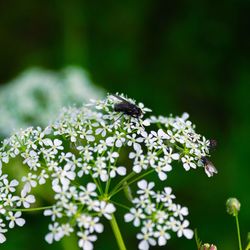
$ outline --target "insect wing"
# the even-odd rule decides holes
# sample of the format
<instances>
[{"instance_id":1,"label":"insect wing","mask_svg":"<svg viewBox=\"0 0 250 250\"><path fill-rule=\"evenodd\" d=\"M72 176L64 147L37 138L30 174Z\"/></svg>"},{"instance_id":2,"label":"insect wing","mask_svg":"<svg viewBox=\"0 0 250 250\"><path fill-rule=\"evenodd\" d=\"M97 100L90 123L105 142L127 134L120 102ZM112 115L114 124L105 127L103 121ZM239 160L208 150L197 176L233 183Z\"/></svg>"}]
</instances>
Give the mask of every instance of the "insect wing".
<instances>
[{"instance_id":1,"label":"insect wing","mask_svg":"<svg viewBox=\"0 0 250 250\"><path fill-rule=\"evenodd\" d=\"M116 97L118 99L123 102L127 103L128 104L132 104L130 102L119 96L115 94L112 94L112 96Z\"/></svg>"}]
</instances>

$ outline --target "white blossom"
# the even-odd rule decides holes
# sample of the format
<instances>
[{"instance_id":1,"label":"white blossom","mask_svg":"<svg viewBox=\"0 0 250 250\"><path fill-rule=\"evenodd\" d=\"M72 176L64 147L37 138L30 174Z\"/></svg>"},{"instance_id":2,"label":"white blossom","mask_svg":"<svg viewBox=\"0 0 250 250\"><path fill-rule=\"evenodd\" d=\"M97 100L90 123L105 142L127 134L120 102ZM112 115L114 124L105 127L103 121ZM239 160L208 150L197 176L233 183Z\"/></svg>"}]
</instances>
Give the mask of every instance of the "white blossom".
<instances>
[{"instance_id":1,"label":"white blossom","mask_svg":"<svg viewBox=\"0 0 250 250\"><path fill-rule=\"evenodd\" d=\"M111 216L116 210L115 206L114 205L110 203L106 203L105 201L101 201L99 204L94 210L98 212L105 217L110 220L111 220L112 216Z\"/></svg>"},{"instance_id":2,"label":"white blossom","mask_svg":"<svg viewBox=\"0 0 250 250\"><path fill-rule=\"evenodd\" d=\"M194 125L189 121L186 114L179 117L157 117L143 118L149 110L141 104L137 106L141 109L142 115L136 118L114 110L117 100L110 95L106 99L94 101L80 108L72 107L63 109L58 119L44 129L31 127L16 133L9 138L4 140L0 149L0 213L3 220L0 224L0 242L5 240L6 224L12 229L15 224L22 226L25 222L19 210L31 210L31 204L35 203L38 188L45 191L51 204L45 205L43 214L50 218L49 231L45 237L48 243L61 240L62 237L70 235L74 230L79 237L78 246L83 249L93 249L98 234L104 231L102 219L112 220L116 211L120 206L128 209L124 216L124 221L130 223L139 230L137 234L139 249L147 249L154 245L164 246L170 238L170 234L174 232L180 237L192 238L193 231L188 228L189 224L186 219L188 212L187 208L176 203L172 188L165 185L168 176L178 162L182 163L185 170L202 167L208 176L212 176L216 171L208 167L208 163L209 145L206 138L196 133ZM18 156L22 157L22 164L25 170L23 175L11 181L5 171L5 166L12 167L9 162ZM126 204L126 199L115 199L123 190L130 203ZM163 190L157 190L158 181L152 182L152 179L162 181ZM121 95L122 98L136 105L134 100ZM137 185L133 183L138 180Z\"/></svg>"},{"instance_id":3,"label":"white blossom","mask_svg":"<svg viewBox=\"0 0 250 250\"><path fill-rule=\"evenodd\" d=\"M186 220L184 220L183 223L178 223L177 230L177 236L180 237L183 235L188 239L191 239L192 238L194 233L193 232L192 230L187 228L189 226L189 222Z\"/></svg>"},{"instance_id":4,"label":"white blossom","mask_svg":"<svg viewBox=\"0 0 250 250\"><path fill-rule=\"evenodd\" d=\"M91 234L87 231L83 231L85 232L78 232L77 235L80 239L78 242L79 247L83 249L84 250L92 250L93 248L93 243L91 243L97 240L97 236L95 235L89 235Z\"/></svg>"},{"instance_id":5,"label":"white blossom","mask_svg":"<svg viewBox=\"0 0 250 250\"><path fill-rule=\"evenodd\" d=\"M22 190L21 192L21 196L19 198L18 196L17 203L16 202L17 206L21 206L21 204L24 208L28 208L31 206L29 205L35 202L35 196L30 194L26 195L28 194L24 191L26 190Z\"/></svg>"},{"instance_id":6,"label":"white blossom","mask_svg":"<svg viewBox=\"0 0 250 250\"><path fill-rule=\"evenodd\" d=\"M14 213L11 211L9 211L7 216L6 219L10 221L9 224L9 228L13 228L15 225L15 224L21 227L25 224L25 220L22 218L20 218L22 214L20 213L22 212L18 211Z\"/></svg>"},{"instance_id":7,"label":"white blossom","mask_svg":"<svg viewBox=\"0 0 250 250\"><path fill-rule=\"evenodd\" d=\"M143 215L143 210L141 208L135 209L136 208L131 208L130 211L130 213L125 214L124 218L126 223L127 222L133 221L133 225L136 227L140 226L140 220L145 218L146 217L144 213Z\"/></svg>"},{"instance_id":8,"label":"white blossom","mask_svg":"<svg viewBox=\"0 0 250 250\"><path fill-rule=\"evenodd\" d=\"M142 232L137 234L137 239L142 240L139 243L138 248L141 250L148 250L150 246L151 244L151 246L155 246L156 245L156 241L153 237L153 233L152 231L148 231L144 226L141 231Z\"/></svg>"}]
</instances>

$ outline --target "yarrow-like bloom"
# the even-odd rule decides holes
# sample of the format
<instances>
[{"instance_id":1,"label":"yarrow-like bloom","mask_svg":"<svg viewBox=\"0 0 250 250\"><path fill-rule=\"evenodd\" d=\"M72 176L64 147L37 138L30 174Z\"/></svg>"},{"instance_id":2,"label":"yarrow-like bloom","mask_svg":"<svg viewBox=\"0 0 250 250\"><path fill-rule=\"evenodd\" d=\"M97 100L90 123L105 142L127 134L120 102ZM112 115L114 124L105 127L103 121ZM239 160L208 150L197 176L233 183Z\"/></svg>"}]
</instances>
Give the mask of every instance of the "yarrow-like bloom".
<instances>
[{"instance_id":1,"label":"yarrow-like bloom","mask_svg":"<svg viewBox=\"0 0 250 250\"><path fill-rule=\"evenodd\" d=\"M97 234L102 233L104 229L103 221L106 219L112 221L116 210L120 207L128 209L124 217L125 222L131 222L136 227L140 228L137 238L139 242L138 249L146 249L155 245L164 246L170 238L170 231L176 232L177 236L189 239L193 237L193 231L189 228L189 223L187 219L188 209L174 202L175 197L170 187L166 187L161 191L157 190L157 183L147 181L146 177L150 174L155 174L161 182L167 180L169 172L173 170L173 162L178 160L186 171L200 167L205 168L202 159L209 156L209 140L195 132L193 124L189 121L186 113L179 117L154 117L144 118L145 114L150 111L141 104L137 104L142 112L143 116L136 118L114 111L114 105L122 100L110 95L104 100L94 101L81 108L70 108L64 109L58 119L45 129L31 127L20 131L9 138L4 140L0 149L0 165L1 169L0 186L0 242L5 242L6 227L23 226L25 222L20 210L31 209L35 200L35 188L46 183L51 186L51 191L54 195L54 203L44 208L44 215L50 217L49 232L44 239L49 243L59 240L63 237L75 232L79 238L78 244L80 248L88 250L93 248L93 244L97 239ZM23 164L28 173L19 180L13 179L8 175L4 173L4 168L13 158L22 157ZM133 202L131 208L117 202L115 197L124 190ZM130 190L138 187L137 196L133 198ZM132 99L127 99L128 102L135 103Z\"/></svg>"}]
</instances>

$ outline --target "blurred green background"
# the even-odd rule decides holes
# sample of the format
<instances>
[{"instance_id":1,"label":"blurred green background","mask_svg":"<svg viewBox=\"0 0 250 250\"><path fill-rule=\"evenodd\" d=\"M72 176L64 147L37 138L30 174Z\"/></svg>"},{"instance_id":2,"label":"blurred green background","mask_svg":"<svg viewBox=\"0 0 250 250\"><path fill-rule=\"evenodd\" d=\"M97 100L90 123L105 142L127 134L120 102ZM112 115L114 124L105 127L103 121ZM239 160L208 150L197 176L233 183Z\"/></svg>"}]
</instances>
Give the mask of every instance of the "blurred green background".
<instances>
[{"instance_id":1,"label":"blurred green background","mask_svg":"<svg viewBox=\"0 0 250 250\"><path fill-rule=\"evenodd\" d=\"M218 147L211 157L220 174L209 180L201 170L186 172L182 168L178 168L170 174L167 183L173 187L178 202L189 207L191 226L198 228L199 234L203 241L216 244L220 250L237 250L237 241L233 218L225 213L225 200L232 195L238 197L242 204L240 220L243 242L250 230L249 165L250 117L249 113L250 103L250 21L249 17L250 5L249 0L205 1L167 1L163 0L125 1L91 1L25 0L21 1L0 1L0 82L4 83L10 80L28 67L37 66L56 70L68 65L81 65L92 75L92 79L109 92L122 92L144 103L153 110L154 114L178 115L185 111L189 113L193 122L197 125L197 131L209 138L217 138ZM43 241L48 221L38 214L34 214L27 217L28 222L25 228L16 229L9 232L7 242L0 248L4 250L20 249L73 249L75 239L70 239L66 242L49 245ZM105 230L106 234L100 235L95 249L118 249L107 223ZM165 249L171 250L184 249L195 249L195 242L173 237ZM122 217L119 221L129 249L136 249L137 244L131 225L123 226Z\"/></svg>"}]
</instances>

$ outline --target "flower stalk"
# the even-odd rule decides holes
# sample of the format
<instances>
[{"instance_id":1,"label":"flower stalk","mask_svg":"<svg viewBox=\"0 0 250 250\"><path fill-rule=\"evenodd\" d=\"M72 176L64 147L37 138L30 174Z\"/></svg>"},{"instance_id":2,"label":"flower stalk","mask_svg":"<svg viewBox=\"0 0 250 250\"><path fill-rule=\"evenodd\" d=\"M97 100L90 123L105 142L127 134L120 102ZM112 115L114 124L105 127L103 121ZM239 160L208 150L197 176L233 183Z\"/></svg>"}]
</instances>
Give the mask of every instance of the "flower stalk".
<instances>
[{"instance_id":1,"label":"flower stalk","mask_svg":"<svg viewBox=\"0 0 250 250\"><path fill-rule=\"evenodd\" d=\"M238 217L238 212L235 216L236 221L237 233L238 238L239 250L242 250L242 246L241 239L240 229Z\"/></svg>"},{"instance_id":2,"label":"flower stalk","mask_svg":"<svg viewBox=\"0 0 250 250\"><path fill-rule=\"evenodd\" d=\"M229 198L226 202L226 207L228 214L229 214L235 217L236 223L237 233L239 248L239 250L242 250L242 245L241 241L240 228L239 223L238 216L240 209L241 205L238 199L236 198Z\"/></svg>"},{"instance_id":3,"label":"flower stalk","mask_svg":"<svg viewBox=\"0 0 250 250\"><path fill-rule=\"evenodd\" d=\"M116 239L118 245L120 250L126 250L126 249L121 233L118 225L114 214L113 213L112 218L110 221L111 226Z\"/></svg>"}]
</instances>

